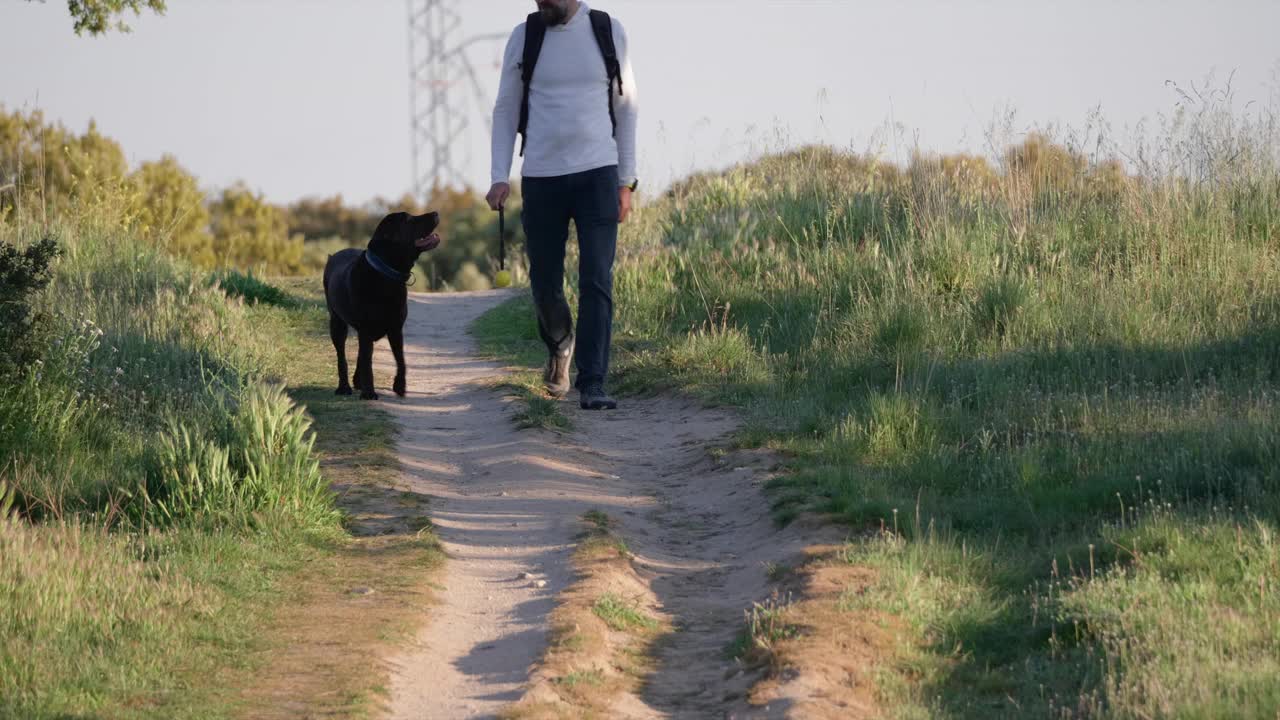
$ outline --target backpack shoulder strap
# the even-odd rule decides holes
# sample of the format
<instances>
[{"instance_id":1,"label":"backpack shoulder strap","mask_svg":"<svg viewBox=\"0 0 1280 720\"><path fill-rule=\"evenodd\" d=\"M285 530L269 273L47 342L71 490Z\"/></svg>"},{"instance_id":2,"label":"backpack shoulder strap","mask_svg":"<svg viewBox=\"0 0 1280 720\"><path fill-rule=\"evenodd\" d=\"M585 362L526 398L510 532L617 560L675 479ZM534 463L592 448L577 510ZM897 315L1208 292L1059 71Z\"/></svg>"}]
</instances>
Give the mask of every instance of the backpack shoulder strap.
<instances>
[{"instance_id":1,"label":"backpack shoulder strap","mask_svg":"<svg viewBox=\"0 0 1280 720\"><path fill-rule=\"evenodd\" d=\"M608 94L610 119L616 136L617 123L613 105L613 85L616 80L619 96L623 96L623 84L620 64L613 35L612 19L607 12L592 9L589 14L594 34L605 63L609 86Z\"/></svg>"},{"instance_id":2,"label":"backpack shoulder strap","mask_svg":"<svg viewBox=\"0 0 1280 720\"><path fill-rule=\"evenodd\" d=\"M530 86L535 68L541 51L547 28L545 22L539 12L534 12L527 17L521 66L523 91L518 129L518 133L521 137L521 144L520 155L524 155L529 117Z\"/></svg>"}]
</instances>

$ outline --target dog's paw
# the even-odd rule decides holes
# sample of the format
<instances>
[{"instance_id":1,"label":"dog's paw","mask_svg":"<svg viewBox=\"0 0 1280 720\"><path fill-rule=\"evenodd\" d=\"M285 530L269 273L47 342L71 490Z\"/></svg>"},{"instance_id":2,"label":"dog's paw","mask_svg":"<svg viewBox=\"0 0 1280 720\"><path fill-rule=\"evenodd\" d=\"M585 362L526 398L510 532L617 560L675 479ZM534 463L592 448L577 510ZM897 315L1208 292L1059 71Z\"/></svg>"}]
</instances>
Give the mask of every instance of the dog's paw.
<instances>
[{"instance_id":1,"label":"dog's paw","mask_svg":"<svg viewBox=\"0 0 1280 720\"><path fill-rule=\"evenodd\" d=\"M406 396L407 392L406 384L405 380L401 378L402 379L396 379L393 384L393 390L397 396L402 398Z\"/></svg>"},{"instance_id":2,"label":"dog's paw","mask_svg":"<svg viewBox=\"0 0 1280 720\"><path fill-rule=\"evenodd\" d=\"M361 400L378 400L379 396L376 392L368 391L361 391L360 396Z\"/></svg>"},{"instance_id":3,"label":"dog's paw","mask_svg":"<svg viewBox=\"0 0 1280 720\"><path fill-rule=\"evenodd\" d=\"M353 394L352 388L348 386L339 386L335 391L335 395L340 396L349 396Z\"/></svg>"}]
</instances>

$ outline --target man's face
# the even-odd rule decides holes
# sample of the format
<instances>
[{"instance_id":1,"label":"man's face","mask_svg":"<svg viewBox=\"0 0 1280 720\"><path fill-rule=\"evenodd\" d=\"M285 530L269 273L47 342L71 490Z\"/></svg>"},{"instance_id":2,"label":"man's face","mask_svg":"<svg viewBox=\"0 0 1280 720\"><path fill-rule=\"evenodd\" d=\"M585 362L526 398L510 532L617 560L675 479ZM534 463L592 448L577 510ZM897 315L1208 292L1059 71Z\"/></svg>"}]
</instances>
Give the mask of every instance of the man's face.
<instances>
[{"instance_id":1,"label":"man's face","mask_svg":"<svg viewBox=\"0 0 1280 720\"><path fill-rule=\"evenodd\" d=\"M535 0L544 21L549 26L555 26L563 24L568 20L571 0Z\"/></svg>"}]
</instances>

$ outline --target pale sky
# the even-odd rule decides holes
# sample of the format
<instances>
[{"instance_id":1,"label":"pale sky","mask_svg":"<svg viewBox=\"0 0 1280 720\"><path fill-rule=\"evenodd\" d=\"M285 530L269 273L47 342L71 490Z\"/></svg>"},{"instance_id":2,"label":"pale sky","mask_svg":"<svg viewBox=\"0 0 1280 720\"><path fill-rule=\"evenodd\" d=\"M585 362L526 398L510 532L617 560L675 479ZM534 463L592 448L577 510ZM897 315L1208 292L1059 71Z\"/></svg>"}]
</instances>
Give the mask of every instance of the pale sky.
<instances>
[{"instance_id":1,"label":"pale sky","mask_svg":"<svg viewBox=\"0 0 1280 720\"><path fill-rule=\"evenodd\" d=\"M1118 135L1140 120L1171 110L1176 97L1165 81L1198 82L1213 70L1221 80L1234 71L1236 93L1242 101L1270 99L1280 55L1280 2L1187 0L949 0L598 0L627 26L641 98L640 167L643 184L657 188L693 170L720 167L764 151L816 141L863 150L876 146L889 122L905 128L907 142L934 151L983 150L985 129L1007 109L1015 109L1019 132L1054 122L1083 127L1091 110L1099 107ZM0 106L36 109L80 132L95 117L101 131L121 142L132 163L172 153L210 189L243 179L275 201L339 193L358 203L377 195L397 196L411 187L407 8L405 0L170 0L167 16L138 18L132 34L76 38L63 1L0 0ZM535 5L527 0L460 0L464 36L509 32ZM476 187L487 186L489 161L485 122L465 93L473 124L466 174ZM476 45L471 55L492 101L502 42Z\"/></svg>"}]
</instances>

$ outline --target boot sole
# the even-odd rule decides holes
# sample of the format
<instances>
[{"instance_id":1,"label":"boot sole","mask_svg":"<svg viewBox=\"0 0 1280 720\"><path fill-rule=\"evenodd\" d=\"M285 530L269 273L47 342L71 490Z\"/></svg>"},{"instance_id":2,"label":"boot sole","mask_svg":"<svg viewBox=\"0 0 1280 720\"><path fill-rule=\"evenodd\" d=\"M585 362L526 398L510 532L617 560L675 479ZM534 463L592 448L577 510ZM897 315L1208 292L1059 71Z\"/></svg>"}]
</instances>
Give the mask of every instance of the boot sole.
<instances>
[{"instance_id":1,"label":"boot sole","mask_svg":"<svg viewBox=\"0 0 1280 720\"><path fill-rule=\"evenodd\" d=\"M617 409L617 401L591 401L593 402L580 401L580 408L586 410L613 410Z\"/></svg>"}]
</instances>

